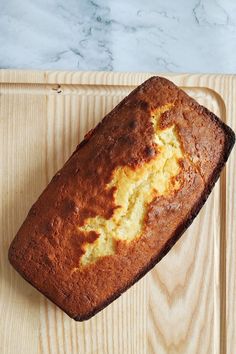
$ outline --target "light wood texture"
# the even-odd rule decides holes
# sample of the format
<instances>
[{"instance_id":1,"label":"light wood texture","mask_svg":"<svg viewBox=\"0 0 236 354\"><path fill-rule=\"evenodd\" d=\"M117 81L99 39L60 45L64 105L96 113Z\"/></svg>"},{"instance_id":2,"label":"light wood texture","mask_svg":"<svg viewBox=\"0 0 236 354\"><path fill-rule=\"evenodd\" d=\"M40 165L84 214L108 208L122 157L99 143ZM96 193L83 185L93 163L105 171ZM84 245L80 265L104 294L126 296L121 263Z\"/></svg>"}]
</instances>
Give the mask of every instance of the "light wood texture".
<instances>
[{"instance_id":1,"label":"light wood texture","mask_svg":"<svg viewBox=\"0 0 236 354\"><path fill-rule=\"evenodd\" d=\"M24 281L10 266L7 259L8 247L31 205L55 173L63 164L86 132L97 124L104 115L135 87L152 75L143 73L65 72L30 72L1 70L0 75L0 186L1 194L0 231L0 353L7 354L55 354L95 354L150 354L231 354L236 352L236 307L235 303L236 287L236 186L235 152L231 155L227 167L206 204L193 224L171 251L152 271L111 305L87 322L76 323ZM189 94L218 115L236 130L236 77L223 75L172 75L165 76L184 88Z\"/></svg>"}]
</instances>

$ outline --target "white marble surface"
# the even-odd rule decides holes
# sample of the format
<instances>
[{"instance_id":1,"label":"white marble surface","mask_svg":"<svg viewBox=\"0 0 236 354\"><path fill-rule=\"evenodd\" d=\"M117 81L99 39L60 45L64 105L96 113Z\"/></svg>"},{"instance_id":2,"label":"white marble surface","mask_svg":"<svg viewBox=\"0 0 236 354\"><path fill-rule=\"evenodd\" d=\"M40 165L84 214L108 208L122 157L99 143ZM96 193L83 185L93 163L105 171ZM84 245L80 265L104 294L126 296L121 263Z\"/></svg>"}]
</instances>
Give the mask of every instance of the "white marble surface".
<instances>
[{"instance_id":1,"label":"white marble surface","mask_svg":"<svg viewBox=\"0 0 236 354\"><path fill-rule=\"evenodd\" d=\"M60 69L67 70L91 70L185 72L213 72L236 73L236 0L156 0L25 0L0 0L0 68Z\"/></svg>"}]
</instances>

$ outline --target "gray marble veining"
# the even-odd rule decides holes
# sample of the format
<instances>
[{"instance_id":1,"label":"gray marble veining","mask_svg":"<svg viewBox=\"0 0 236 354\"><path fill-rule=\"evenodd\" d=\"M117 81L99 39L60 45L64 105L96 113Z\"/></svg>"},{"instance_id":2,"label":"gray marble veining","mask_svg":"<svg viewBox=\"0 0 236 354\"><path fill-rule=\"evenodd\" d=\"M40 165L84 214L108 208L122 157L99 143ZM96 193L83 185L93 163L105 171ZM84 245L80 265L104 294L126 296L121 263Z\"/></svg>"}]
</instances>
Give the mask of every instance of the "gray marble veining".
<instances>
[{"instance_id":1,"label":"gray marble veining","mask_svg":"<svg viewBox=\"0 0 236 354\"><path fill-rule=\"evenodd\" d=\"M116 0L21 0L0 0L0 68L62 69L67 70L104 70L127 71L192 72L213 72L236 73L236 0L180 0L176 1L168 0Z\"/></svg>"}]
</instances>

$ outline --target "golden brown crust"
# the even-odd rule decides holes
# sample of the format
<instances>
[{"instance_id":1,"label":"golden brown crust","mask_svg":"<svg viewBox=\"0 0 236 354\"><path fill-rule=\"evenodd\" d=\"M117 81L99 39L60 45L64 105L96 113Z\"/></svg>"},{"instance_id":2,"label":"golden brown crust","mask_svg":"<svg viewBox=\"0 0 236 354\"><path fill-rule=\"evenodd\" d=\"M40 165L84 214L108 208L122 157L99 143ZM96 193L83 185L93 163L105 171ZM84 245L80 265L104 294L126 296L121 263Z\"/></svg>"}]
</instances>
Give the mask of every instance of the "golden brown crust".
<instances>
[{"instance_id":1,"label":"golden brown crust","mask_svg":"<svg viewBox=\"0 0 236 354\"><path fill-rule=\"evenodd\" d=\"M77 320L87 319L103 308L141 277L165 255L197 214L214 185L234 143L234 132L206 109L201 106L168 80L158 77L153 77L137 88L110 113L103 120L93 131L89 132L64 166L54 177L32 208L12 243L9 252L9 259L11 263L21 275L60 307L69 315ZM177 177L181 182L181 187L168 195L155 197L148 206L142 235L131 242L116 240L116 249L114 254L102 257L84 267L79 264L84 251L82 246L86 243L93 243L99 236L96 232L84 233L81 228L89 218L99 216L107 220L111 218L116 208L114 196L115 188L106 188L118 167L127 166L135 170L139 166L150 161L153 157L153 126L150 119L151 114L154 110L168 104L173 104L173 108L162 114L159 124L161 129L175 125L185 156L180 162L182 170Z\"/></svg>"}]
</instances>

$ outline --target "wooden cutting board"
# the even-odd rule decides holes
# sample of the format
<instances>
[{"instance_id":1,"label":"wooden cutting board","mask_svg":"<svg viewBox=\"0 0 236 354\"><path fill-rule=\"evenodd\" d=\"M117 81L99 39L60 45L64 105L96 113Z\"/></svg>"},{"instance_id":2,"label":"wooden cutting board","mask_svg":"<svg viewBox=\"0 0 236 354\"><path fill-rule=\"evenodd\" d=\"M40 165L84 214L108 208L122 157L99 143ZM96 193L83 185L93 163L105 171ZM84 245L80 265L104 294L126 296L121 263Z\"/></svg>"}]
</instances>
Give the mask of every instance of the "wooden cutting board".
<instances>
[{"instance_id":1,"label":"wooden cutting board","mask_svg":"<svg viewBox=\"0 0 236 354\"><path fill-rule=\"evenodd\" d=\"M231 354L236 352L236 301L236 169L235 152L232 153L226 168L209 199L197 218L189 229L166 257L146 276L111 305L89 321L77 324L21 278L8 263L7 254L9 245L25 217L29 208L57 170L61 167L87 131L93 127L125 96L135 87L152 75L142 73L74 72L35 72L1 70L0 75L0 185L1 197L0 250L0 354L32 354L36 353L51 354L87 354L91 353L112 354L164 354L168 353L175 354ZM169 75L162 75L171 79L199 102L211 109L236 131L236 77L231 75Z\"/></svg>"}]
</instances>

